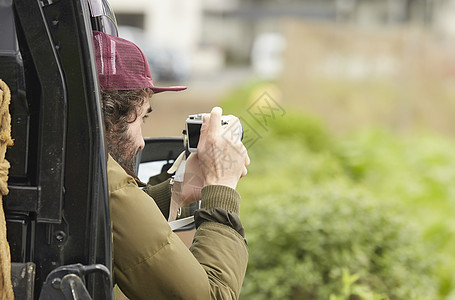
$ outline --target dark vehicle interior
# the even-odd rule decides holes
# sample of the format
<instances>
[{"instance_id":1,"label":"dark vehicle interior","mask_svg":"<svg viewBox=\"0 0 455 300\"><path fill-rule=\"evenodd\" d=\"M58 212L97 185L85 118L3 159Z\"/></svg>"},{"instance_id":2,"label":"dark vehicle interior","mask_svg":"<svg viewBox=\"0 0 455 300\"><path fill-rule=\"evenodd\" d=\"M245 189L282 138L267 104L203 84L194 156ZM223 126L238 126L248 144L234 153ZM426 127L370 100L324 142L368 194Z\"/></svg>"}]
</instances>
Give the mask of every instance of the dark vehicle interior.
<instances>
[{"instance_id":1,"label":"dark vehicle interior","mask_svg":"<svg viewBox=\"0 0 455 300\"><path fill-rule=\"evenodd\" d=\"M15 145L8 149L6 156L11 165L8 184L9 194L3 200L12 264L12 281L16 299L113 299L111 255L111 238L103 126L100 104L99 91L92 45L92 29L116 35L115 17L106 0L1 0L0 8L0 78L7 83L11 91L11 105L12 135ZM163 139L147 139L147 145L139 159L141 163L160 162L165 165L160 173L184 150L182 139L178 138Z\"/></svg>"}]
</instances>

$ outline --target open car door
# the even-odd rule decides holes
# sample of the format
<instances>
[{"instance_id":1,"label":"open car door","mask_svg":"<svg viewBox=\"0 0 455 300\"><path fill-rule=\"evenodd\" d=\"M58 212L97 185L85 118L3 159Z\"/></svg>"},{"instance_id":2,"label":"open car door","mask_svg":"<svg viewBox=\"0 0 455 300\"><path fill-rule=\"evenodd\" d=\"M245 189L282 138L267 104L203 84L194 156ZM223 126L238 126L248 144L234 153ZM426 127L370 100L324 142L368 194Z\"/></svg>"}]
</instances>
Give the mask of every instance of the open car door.
<instances>
[{"instance_id":1,"label":"open car door","mask_svg":"<svg viewBox=\"0 0 455 300\"><path fill-rule=\"evenodd\" d=\"M10 87L12 96L10 108L12 119L12 135L15 145L7 150L7 158L11 165L8 184L9 194L4 200L8 240L10 245L12 262L12 279L16 299L71 299L75 295L80 299L112 299L111 237L106 176L106 160L98 85L92 47L92 24L94 20L90 18L90 9L87 0L3 0L0 8L0 77Z\"/></svg>"}]
</instances>

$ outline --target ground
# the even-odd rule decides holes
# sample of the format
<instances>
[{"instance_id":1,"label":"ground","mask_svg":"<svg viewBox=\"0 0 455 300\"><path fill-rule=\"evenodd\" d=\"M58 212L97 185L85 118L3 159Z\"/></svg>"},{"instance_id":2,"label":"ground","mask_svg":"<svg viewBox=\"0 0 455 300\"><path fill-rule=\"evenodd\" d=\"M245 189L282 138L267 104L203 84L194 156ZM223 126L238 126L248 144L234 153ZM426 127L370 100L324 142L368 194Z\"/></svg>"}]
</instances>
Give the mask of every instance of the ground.
<instances>
[{"instance_id":1,"label":"ground","mask_svg":"<svg viewBox=\"0 0 455 300\"><path fill-rule=\"evenodd\" d=\"M143 126L143 136L148 137L173 136L181 136L183 130L185 126L185 121L188 115L205 112L210 112L211 108L217 105L228 91L245 81L251 79L251 71L247 68L228 68L212 74L196 76L183 84L188 86L187 90L179 92L166 92L155 95L152 99L152 107L153 111L151 116ZM167 86L173 83L154 83L157 85Z\"/></svg>"}]
</instances>

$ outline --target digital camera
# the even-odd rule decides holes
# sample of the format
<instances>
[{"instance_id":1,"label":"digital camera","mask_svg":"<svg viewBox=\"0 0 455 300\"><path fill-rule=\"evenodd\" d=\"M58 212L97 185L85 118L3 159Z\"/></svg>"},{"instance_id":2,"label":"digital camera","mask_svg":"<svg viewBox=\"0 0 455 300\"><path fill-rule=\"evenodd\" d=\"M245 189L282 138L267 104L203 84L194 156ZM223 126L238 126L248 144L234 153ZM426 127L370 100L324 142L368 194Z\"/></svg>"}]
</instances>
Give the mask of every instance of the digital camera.
<instances>
[{"instance_id":1,"label":"digital camera","mask_svg":"<svg viewBox=\"0 0 455 300\"><path fill-rule=\"evenodd\" d=\"M203 121L203 115L211 115L207 113L201 113L199 114L189 115L186 121L186 129L184 132L186 135L186 143L187 149L191 152L197 152L197 147L199 142L200 136L200 132ZM232 139L243 140L243 128L240 121L232 115L223 115L221 118L221 126L228 126L232 125L232 128L227 130L228 131L223 132L223 136L228 139ZM229 124L231 118L236 123L232 124Z\"/></svg>"}]
</instances>

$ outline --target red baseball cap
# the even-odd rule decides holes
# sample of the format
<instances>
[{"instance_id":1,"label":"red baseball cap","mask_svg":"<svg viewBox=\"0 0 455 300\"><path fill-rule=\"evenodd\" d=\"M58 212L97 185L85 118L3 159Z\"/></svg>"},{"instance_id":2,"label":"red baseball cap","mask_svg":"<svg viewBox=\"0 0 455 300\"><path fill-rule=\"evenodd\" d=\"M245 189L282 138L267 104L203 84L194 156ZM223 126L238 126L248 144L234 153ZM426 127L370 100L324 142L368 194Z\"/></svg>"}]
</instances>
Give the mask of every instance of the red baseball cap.
<instances>
[{"instance_id":1,"label":"red baseball cap","mask_svg":"<svg viewBox=\"0 0 455 300\"><path fill-rule=\"evenodd\" d=\"M97 71L100 85L103 90L133 90L149 88L155 93L166 91L176 91L185 90L187 86L158 87L154 85L148 61L140 48L130 41L101 32L97 31L93 31L93 38Z\"/></svg>"}]
</instances>

